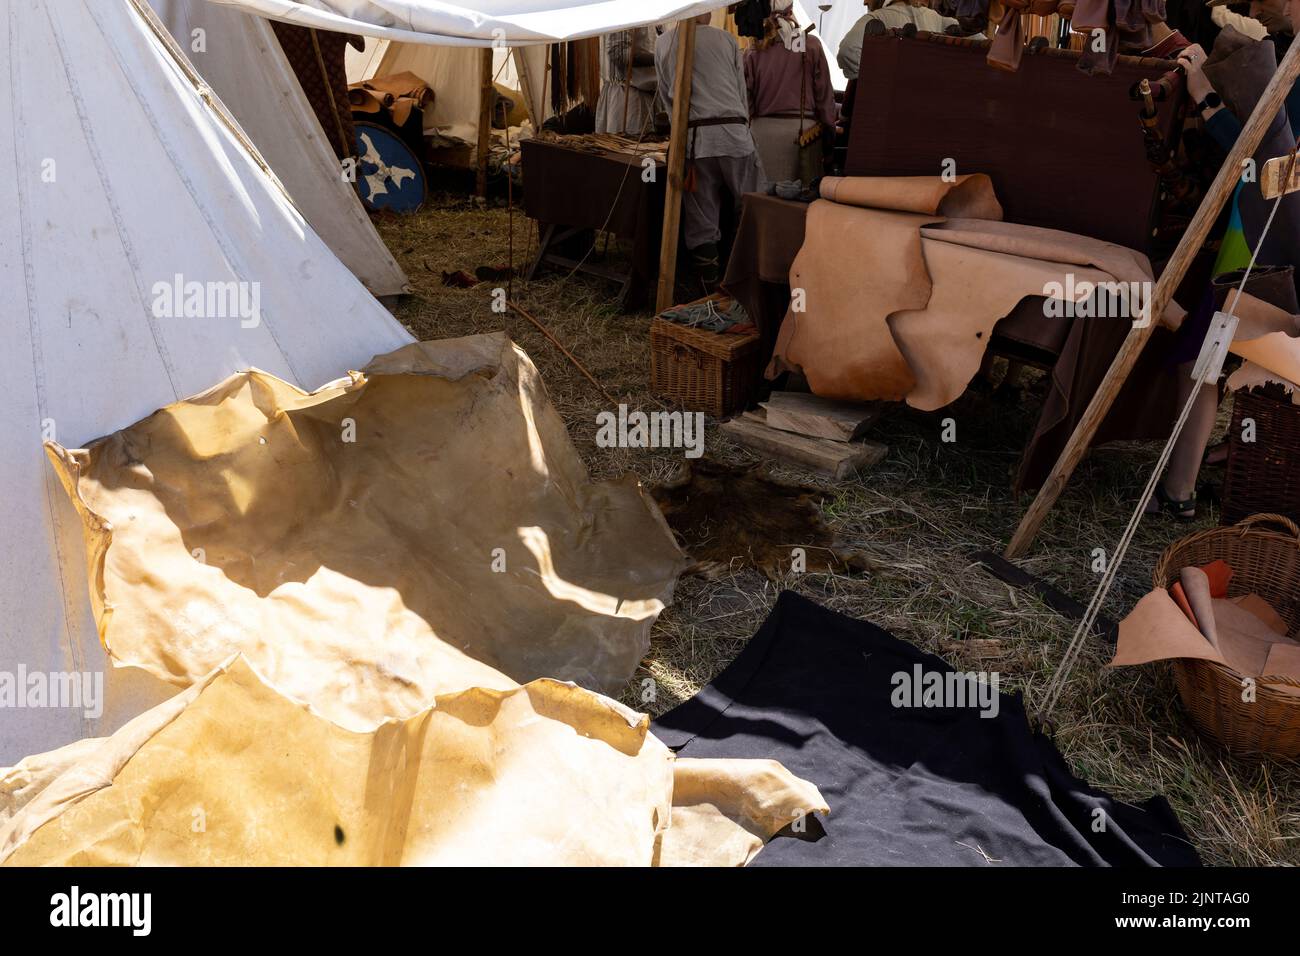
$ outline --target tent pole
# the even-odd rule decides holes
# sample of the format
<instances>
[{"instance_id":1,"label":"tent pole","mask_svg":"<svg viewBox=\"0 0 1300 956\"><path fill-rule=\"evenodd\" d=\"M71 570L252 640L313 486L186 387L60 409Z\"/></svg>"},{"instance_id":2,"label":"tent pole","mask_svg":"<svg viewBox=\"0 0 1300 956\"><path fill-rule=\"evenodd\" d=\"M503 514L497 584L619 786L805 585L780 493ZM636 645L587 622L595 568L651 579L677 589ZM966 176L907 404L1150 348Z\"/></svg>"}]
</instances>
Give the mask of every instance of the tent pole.
<instances>
[{"instance_id":1,"label":"tent pole","mask_svg":"<svg viewBox=\"0 0 1300 956\"><path fill-rule=\"evenodd\" d=\"M477 165L476 184L476 195L480 198L486 198L487 190L487 169L494 100L493 69L493 47L488 47L481 50L481 90L476 161Z\"/></svg>"},{"instance_id":2,"label":"tent pole","mask_svg":"<svg viewBox=\"0 0 1300 956\"><path fill-rule=\"evenodd\" d=\"M672 305L674 296L681 208L681 197L685 164L696 25L694 18L687 18L679 22L676 28L678 32L671 123L670 143L668 153L668 179L666 193L656 306L656 310L661 312Z\"/></svg>"},{"instance_id":3,"label":"tent pole","mask_svg":"<svg viewBox=\"0 0 1300 956\"><path fill-rule=\"evenodd\" d=\"M1164 310L1208 235L1223 206L1236 187L1245 161L1251 158L1300 74L1300 51L1294 43L1280 64L1178 244L1172 257L1156 284L1149 303L1148 321L1144 327L1133 326L1048 477L1018 526L1004 554L1007 559L1019 557L1029 548L1046 516L1089 447L1095 434L1153 332Z\"/></svg>"}]
</instances>

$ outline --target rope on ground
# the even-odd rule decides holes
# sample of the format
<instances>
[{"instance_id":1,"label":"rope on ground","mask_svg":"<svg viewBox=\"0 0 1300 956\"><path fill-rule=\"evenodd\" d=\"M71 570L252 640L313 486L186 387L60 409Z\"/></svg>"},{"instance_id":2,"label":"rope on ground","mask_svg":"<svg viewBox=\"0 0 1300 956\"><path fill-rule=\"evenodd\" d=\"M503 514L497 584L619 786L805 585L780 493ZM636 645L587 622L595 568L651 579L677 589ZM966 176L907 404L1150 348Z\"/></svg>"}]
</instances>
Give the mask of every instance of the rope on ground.
<instances>
[{"instance_id":1,"label":"rope on ground","mask_svg":"<svg viewBox=\"0 0 1300 956\"><path fill-rule=\"evenodd\" d=\"M507 300L507 305L531 322L547 339L551 341L580 372L599 390L602 395L613 407L619 403L593 376L582 364L550 331L546 326L525 309L513 301Z\"/></svg>"},{"instance_id":2,"label":"rope on ground","mask_svg":"<svg viewBox=\"0 0 1300 956\"><path fill-rule=\"evenodd\" d=\"M1193 406L1216 363L1205 363L1162 451L1153 469L1135 509L1095 592L1044 692L1044 697L1037 710L1041 718L1046 719L1057 703L1086 638L1091 632L1096 619L1126 555L1128 548ZM1227 315L1232 316L1283 199L1296 163L1298 143L1292 150L1283 183L1283 191L1276 199L1243 276L1227 309ZM1148 321L1158 321L1158 317L1150 316Z\"/></svg>"}]
</instances>

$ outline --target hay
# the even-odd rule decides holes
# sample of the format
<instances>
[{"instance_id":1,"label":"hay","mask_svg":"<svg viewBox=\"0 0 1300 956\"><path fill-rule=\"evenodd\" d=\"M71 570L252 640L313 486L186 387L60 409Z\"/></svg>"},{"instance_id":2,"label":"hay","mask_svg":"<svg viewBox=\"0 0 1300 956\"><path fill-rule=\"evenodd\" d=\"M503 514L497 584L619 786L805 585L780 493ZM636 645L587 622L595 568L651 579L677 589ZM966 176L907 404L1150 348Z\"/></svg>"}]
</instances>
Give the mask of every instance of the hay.
<instances>
[{"instance_id":1,"label":"hay","mask_svg":"<svg viewBox=\"0 0 1300 956\"><path fill-rule=\"evenodd\" d=\"M876 425L871 436L890 445L890 457L863 477L836 483L777 468L773 475L823 488L822 513L846 546L859 550L879 567L869 574L806 573L776 583L751 570L711 579L686 577L653 631L651 650L621 700L656 715L687 699L725 667L760 625L783 585L853 617L866 618L965 669L998 669L1007 689L1036 694L1048 681L1074 629L1035 598L1002 583L965 557L975 549L1001 550L1028 503L1011 498L1012 473L1037 413L1036 398L1020 407L969 392L952 407L930 415L899 408ZM1056 742L1077 773L1122 799L1137 800L1158 791L1167 795L1206 863L1225 865L1300 864L1300 771L1295 764L1236 759L1197 737L1182 716L1171 676L1162 666L1106 671L1107 648L1095 641L1083 653L1055 711ZM492 312L491 283L464 290L443 287L440 272L503 262L507 246L507 211L442 196L413 218L385 217L376 223L417 290L397 307L397 316L421 339L503 329L530 354L593 477L610 477L632 469L651 485L669 480L682 460L680 450L597 448L595 415L606 408L597 391L522 316ZM1113 549L1159 449L1152 443L1123 443L1100 448L1081 465L1022 565L1086 604L1098 579L1091 569L1093 548ZM551 273L530 283L515 279L513 297L554 331L617 399L647 411L660 406L648 393L648 313L618 315L610 282ZM1150 571L1164 546L1191 529L1162 518L1143 521L1103 612L1118 620L1150 586ZM709 424L707 454L739 465L756 460ZM521 213L515 213L515 263L522 271L536 247L536 231ZM941 442L942 420L956 419L957 442ZM989 638L996 639L1000 657L987 658Z\"/></svg>"}]
</instances>

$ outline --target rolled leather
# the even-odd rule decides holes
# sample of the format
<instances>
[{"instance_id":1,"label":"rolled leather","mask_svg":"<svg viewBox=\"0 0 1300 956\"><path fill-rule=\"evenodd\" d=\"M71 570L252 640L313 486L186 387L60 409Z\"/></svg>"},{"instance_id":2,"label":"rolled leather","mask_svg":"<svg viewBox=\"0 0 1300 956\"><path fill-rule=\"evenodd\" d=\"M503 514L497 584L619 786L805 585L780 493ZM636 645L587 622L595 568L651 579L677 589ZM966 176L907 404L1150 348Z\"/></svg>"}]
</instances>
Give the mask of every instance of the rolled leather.
<instances>
[{"instance_id":1,"label":"rolled leather","mask_svg":"<svg viewBox=\"0 0 1300 956\"><path fill-rule=\"evenodd\" d=\"M1216 276L1211 284L1215 311L1232 310L1238 317L1238 325L1234 338L1238 341L1250 341L1279 331L1293 338L1300 334L1297 322L1300 317L1292 266L1256 266L1251 272L1243 288L1241 280L1246 270L1236 270ZM1242 295L1238 298L1234 292L1242 287Z\"/></svg>"}]
</instances>

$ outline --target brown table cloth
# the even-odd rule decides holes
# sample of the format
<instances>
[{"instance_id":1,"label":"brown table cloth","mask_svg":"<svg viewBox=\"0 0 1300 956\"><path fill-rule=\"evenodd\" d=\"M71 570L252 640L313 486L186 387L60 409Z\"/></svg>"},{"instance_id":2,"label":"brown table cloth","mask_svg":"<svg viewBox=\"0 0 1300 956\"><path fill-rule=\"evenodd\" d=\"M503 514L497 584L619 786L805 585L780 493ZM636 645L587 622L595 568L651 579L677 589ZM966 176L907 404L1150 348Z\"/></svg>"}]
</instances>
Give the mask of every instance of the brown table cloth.
<instances>
[{"instance_id":1,"label":"brown table cloth","mask_svg":"<svg viewBox=\"0 0 1300 956\"><path fill-rule=\"evenodd\" d=\"M789 270L803 242L807 205L760 194L745 195L739 229L723 282L724 289L743 304L759 330L765 361L769 358L790 299ZM1027 445L1016 482L1017 491L1035 489L1046 478L1128 332L1127 320L1061 318L1059 322L1068 324L1059 356L1051 373L1051 386L1033 435ZM1166 357L1173 336L1159 327L1125 383L1094 441L1098 444L1113 440L1166 438L1175 416L1175 374ZM1001 337L1006 318L993 331Z\"/></svg>"},{"instance_id":2,"label":"brown table cloth","mask_svg":"<svg viewBox=\"0 0 1300 956\"><path fill-rule=\"evenodd\" d=\"M570 148L551 142L525 139L521 145L525 213L543 228L548 224L607 231L631 243L632 283L627 300L637 303L652 286L657 275L665 198L666 171L660 166L652 182L643 182L642 157L613 152L594 152Z\"/></svg>"}]
</instances>

